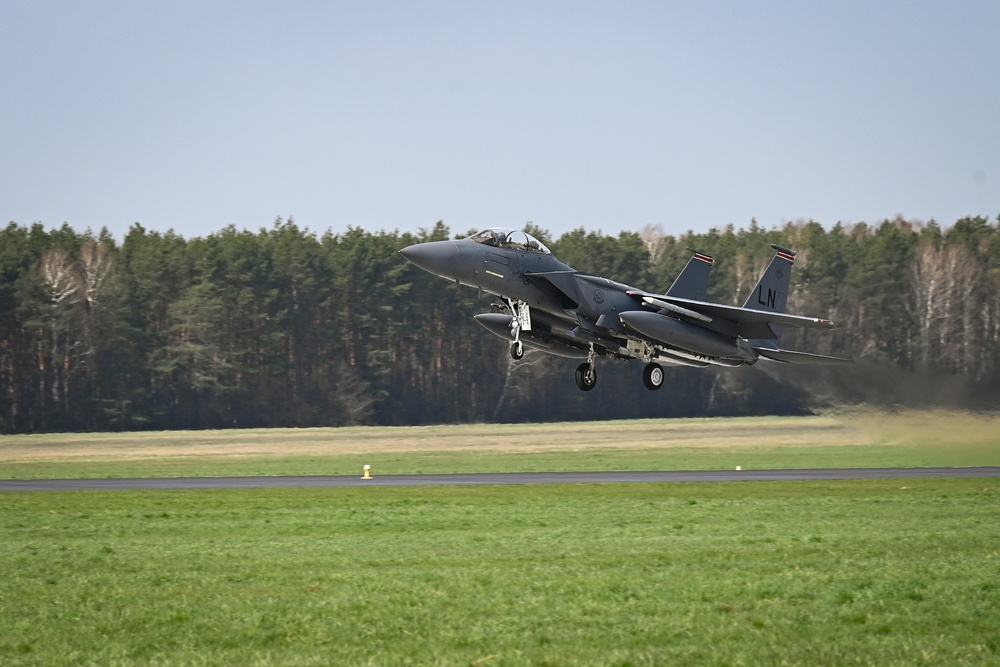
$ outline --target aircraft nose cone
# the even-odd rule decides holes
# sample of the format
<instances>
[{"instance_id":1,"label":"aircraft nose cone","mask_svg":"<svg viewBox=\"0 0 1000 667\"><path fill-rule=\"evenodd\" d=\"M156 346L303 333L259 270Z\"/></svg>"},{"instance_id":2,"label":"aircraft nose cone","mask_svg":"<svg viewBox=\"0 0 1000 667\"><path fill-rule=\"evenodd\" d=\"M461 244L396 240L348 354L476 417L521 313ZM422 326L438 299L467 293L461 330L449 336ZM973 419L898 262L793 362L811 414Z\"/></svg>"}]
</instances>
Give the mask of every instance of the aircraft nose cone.
<instances>
[{"instance_id":1,"label":"aircraft nose cone","mask_svg":"<svg viewBox=\"0 0 1000 667\"><path fill-rule=\"evenodd\" d=\"M453 268L456 251L454 243L449 241L441 241L416 244L403 248L399 252L405 259L420 268L430 273L447 278L451 278L450 274Z\"/></svg>"}]
</instances>

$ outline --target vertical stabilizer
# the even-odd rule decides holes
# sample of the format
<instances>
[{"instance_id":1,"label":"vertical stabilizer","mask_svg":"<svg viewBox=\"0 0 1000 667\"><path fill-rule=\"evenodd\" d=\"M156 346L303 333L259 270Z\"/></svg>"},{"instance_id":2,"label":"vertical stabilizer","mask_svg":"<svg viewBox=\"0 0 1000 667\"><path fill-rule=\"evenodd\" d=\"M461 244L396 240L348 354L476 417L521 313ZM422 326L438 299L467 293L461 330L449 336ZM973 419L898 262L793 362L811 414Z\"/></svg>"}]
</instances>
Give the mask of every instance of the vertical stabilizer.
<instances>
[{"instance_id":1,"label":"vertical stabilizer","mask_svg":"<svg viewBox=\"0 0 1000 667\"><path fill-rule=\"evenodd\" d=\"M781 313L786 312L787 297L790 285L791 270L796 252L775 244L770 244L776 253L745 302L743 308ZM781 333L781 328L771 323L770 327L774 333L774 339L767 339L751 340L752 344L775 348L780 347Z\"/></svg>"},{"instance_id":2,"label":"vertical stabilizer","mask_svg":"<svg viewBox=\"0 0 1000 667\"><path fill-rule=\"evenodd\" d=\"M714 258L706 254L688 248L692 255L683 269L665 294L670 296L700 301L704 301L707 296L709 273L714 263Z\"/></svg>"},{"instance_id":3,"label":"vertical stabilizer","mask_svg":"<svg viewBox=\"0 0 1000 667\"><path fill-rule=\"evenodd\" d=\"M782 247L775 244L770 245L777 252L769 264L745 303L744 308L774 312L785 312L790 281L791 270L795 255L794 251Z\"/></svg>"}]
</instances>

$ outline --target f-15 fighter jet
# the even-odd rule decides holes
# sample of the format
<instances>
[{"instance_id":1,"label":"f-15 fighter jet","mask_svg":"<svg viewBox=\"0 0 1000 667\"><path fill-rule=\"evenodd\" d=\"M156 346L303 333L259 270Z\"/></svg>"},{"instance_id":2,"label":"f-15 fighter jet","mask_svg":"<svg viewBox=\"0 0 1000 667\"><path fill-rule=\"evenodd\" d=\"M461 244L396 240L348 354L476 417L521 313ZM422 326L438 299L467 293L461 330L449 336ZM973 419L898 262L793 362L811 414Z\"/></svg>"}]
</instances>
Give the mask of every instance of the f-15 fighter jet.
<instances>
[{"instance_id":1,"label":"f-15 fighter jet","mask_svg":"<svg viewBox=\"0 0 1000 667\"><path fill-rule=\"evenodd\" d=\"M605 278L578 271L556 259L546 246L526 232L505 228L489 228L465 239L414 244L399 251L403 257L423 270L463 285L475 287L505 300L492 312L476 315L476 320L491 332L511 342L510 353L515 360L523 358L525 346L564 357L586 359L576 369L576 384L586 392L596 385L595 359L600 356L644 360L643 382L649 390L659 389L665 380L662 364L736 367L754 364L761 358L784 363L841 364L852 360L782 349L781 338L783 327L834 328L831 320L784 313L795 251L772 244L776 253L742 307L706 302L708 274L714 258L695 251L685 268L665 294L652 293Z\"/></svg>"}]
</instances>

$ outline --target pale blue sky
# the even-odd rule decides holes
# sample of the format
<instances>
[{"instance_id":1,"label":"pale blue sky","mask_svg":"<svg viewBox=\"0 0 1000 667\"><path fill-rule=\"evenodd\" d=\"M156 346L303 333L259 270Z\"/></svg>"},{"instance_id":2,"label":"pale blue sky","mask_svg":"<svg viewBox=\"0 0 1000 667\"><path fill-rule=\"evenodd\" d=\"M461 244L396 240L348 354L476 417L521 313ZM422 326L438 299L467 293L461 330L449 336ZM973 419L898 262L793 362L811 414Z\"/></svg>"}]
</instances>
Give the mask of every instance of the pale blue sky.
<instances>
[{"instance_id":1,"label":"pale blue sky","mask_svg":"<svg viewBox=\"0 0 1000 667\"><path fill-rule=\"evenodd\" d=\"M613 233L659 223L669 234L758 220L765 228L808 217L827 225L904 217L950 224L963 215L1000 213L1000 2L749 2L496 2L92 1L0 0L0 220L109 229L120 237L133 222L196 237L230 224L255 230L282 215L316 231L349 227L413 231L442 219L455 231L531 221L557 235L578 227Z\"/></svg>"}]
</instances>

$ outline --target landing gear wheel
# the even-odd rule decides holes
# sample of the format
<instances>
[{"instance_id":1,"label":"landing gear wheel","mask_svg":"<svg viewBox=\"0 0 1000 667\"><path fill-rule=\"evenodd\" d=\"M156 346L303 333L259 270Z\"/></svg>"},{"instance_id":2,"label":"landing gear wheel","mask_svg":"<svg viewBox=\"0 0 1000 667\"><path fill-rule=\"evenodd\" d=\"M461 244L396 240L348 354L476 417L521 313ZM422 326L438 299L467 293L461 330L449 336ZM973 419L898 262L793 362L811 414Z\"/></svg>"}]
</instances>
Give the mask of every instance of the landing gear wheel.
<instances>
[{"instance_id":1,"label":"landing gear wheel","mask_svg":"<svg viewBox=\"0 0 1000 667\"><path fill-rule=\"evenodd\" d=\"M512 343L510 349L510 354L513 360L521 360L524 355L524 350L523 343L519 340Z\"/></svg>"},{"instance_id":2,"label":"landing gear wheel","mask_svg":"<svg viewBox=\"0 0 1000 667\"><path fill-rule=\"evenodd\" d=\"M663 385L665 377L662 367L655 363L650 362L646 365L643 372L643 381L647 389L652 390L657 390Z\"/></svg>"},{"instance_id":3,"label":"landing gear wheel","mask_svg":"<svg viewBox=\"0 0 1000 667\"><path fill-rule=\"evenodd\" d=\"M596 384L597 379L596 372L592 365L588 363L582 363L576 370L575 378L577 386L583 391L589 391L593 389Z\"/></svg>"}]
</instances>

